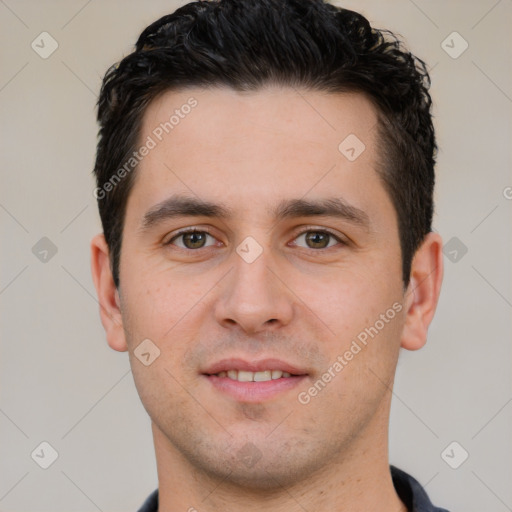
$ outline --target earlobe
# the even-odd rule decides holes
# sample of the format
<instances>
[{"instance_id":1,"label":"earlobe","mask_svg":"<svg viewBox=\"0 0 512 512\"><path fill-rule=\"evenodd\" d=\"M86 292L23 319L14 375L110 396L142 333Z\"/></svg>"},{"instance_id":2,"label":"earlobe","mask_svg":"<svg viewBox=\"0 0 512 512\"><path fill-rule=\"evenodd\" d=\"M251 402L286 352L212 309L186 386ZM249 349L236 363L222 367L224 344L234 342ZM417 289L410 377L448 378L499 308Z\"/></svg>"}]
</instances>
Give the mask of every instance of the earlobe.
<instances>
[{"instance_id":1,"label":"earlobe","mask_svg":"<svg viewBox=\"0 0 512 512\"><path fill-rule=\"evenodd\" d=\"M426 235L421 245L416 252L412 261L410 281L404 296L405 310L405 322L401 339L401 347L410 350L416 350L423 347L427 339L428 328L433 318L438 301L442 283L443 273L442 239L437 233L430 232Z\"/></svg>"},{"instance_id":2,"label":"earlobe","mask_svg":"<svg viewBox=\"0 0 512 512\"><path fill-rule=\"evenodd\" d=\"M118 351L127 351L127 345L123 327L119 295L114 282L110 266L110 259L109 250L103 234L98 234L91 240L91 267L92 275L100 306L100 315L102 323L106 333L108 343L111 348Z\"/></svg>"}]
</instances>

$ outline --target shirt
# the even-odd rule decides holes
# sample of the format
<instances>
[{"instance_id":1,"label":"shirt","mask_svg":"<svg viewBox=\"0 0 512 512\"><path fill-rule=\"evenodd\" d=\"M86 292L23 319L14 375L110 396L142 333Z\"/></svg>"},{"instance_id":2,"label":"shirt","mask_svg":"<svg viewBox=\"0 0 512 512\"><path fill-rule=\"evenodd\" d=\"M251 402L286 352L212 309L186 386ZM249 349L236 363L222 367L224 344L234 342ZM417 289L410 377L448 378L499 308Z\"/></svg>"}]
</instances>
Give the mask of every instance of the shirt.
<instances>
[{"instance_id":1,"label":"shirt","mask_svg":"<svg viewBox=\"0 0 512 512\"><path fill-rule=\"evenodd\" d=\"M435 507L431 502L423 487L414 478L403 471L393 466L390 466L392 479L396 492L401 500L407 508L409 512L448 512L446 509ZM156 489L146 500L138 512L158 512L158 489Z\"/></svg>"}]
</instances>

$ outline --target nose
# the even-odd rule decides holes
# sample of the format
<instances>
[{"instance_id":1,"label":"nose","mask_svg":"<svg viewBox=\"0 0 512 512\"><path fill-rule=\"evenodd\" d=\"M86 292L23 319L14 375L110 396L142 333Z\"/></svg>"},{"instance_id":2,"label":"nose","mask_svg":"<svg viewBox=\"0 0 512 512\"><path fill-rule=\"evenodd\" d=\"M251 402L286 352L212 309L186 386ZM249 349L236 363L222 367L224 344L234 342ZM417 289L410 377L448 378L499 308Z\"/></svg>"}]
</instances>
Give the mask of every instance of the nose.
<instances>
[{"instance_id":1,"label":"nose","mask_svg":"<svg viewBox=\"0 0 512 512\"><path fill-rule=\"evenodd\" d=\"M249 263L237 254L233 254L234 262L234 268L221 283L222 288L215 307L215 314L217 321L224 327L232 328L236 325L246 333L255 334L264 331L275 330L290 323L293 317L294 305L293 294L270 257L266 254L270 251L266 249L255 261Z\"/></svg>"}]
</instances>

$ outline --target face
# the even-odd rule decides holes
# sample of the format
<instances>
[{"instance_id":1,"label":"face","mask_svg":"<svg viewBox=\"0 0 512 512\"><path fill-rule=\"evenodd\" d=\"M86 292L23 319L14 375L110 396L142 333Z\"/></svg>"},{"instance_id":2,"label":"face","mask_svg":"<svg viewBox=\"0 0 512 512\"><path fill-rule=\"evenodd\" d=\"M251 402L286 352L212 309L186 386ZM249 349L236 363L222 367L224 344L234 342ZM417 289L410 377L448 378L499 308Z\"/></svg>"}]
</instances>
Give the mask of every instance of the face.
<instances>
[{"instance_id":1,"label":"face","mask_svg":"<svg viewBox=\"0 0 512 512\"><path fill-rule=\"evenodd\" d=\"M275 87L244 94L221 88L169 92L152 103L145 114L140 142L152 147L141 160L127 206L120 263L119 297L124 339L115 348L128 348L135 382L143 403L152 420L156 444L202 473L261 488L269 488L309 476L331 462L344 462L387 431L389 392L398 356L405 315L397 216L376 170L376 114L369 101L359 94L330 94ZM158 357L146 367L136 356L136 348L145 340L147 363L160 351ZM161 129L178 109L171 128Z\"/></svg>"}]
</instances>

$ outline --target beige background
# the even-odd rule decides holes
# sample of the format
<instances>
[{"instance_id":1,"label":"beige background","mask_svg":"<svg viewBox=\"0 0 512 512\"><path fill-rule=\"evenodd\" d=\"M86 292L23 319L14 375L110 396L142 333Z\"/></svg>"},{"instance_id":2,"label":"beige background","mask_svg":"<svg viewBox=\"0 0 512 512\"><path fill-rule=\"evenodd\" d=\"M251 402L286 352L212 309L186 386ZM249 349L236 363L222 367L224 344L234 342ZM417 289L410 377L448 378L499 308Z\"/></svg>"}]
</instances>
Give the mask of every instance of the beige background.
<instances>
[{"instance_id":1,"label":"beige background","mask_svg":"<svg viewBox=\"0 0 512 512\"><path fill-rule=\"evenodd\" d=\"M134 511L157 484L149 420L134 388L126 354L111 351L105 342L89 268L89 239L100 230L91 174L96 143L95 100L106 67L129 52L140 31L151 22L186 2L160 1L46 1L0 0L0 66L1 160L0 216L1 234L0 305L1 316L0 501L1 511ZM469 512L512 510L512 490L511 283L512 183L510 150L512 109L511 51L512 1L355 0L337 3L361 11L377 26L399 31L413 51L430 63L439 147L436 228L447 242L455 236L468 252L453 263L447 255L444 289L427 346L419 352L401 354L391 419L391 462L414 475L426 487L434 502L451 510ZM40 468L30 456L43 440L51 444L60 456L47 470ZM42 31L50 33L60 46L48 59L42 59L30 46ZM470 454L458 469L450 468L440 454L454 440ZM455 30L470 46L457 60L448 55L440 44ZM43 237L48 237L59 251L44 264L33 254L32 247ZM450 36L451 53L462 48L463 40ZM457 460L462 452L457 446L450 460Z\"/></svg>"}]
</instances>

